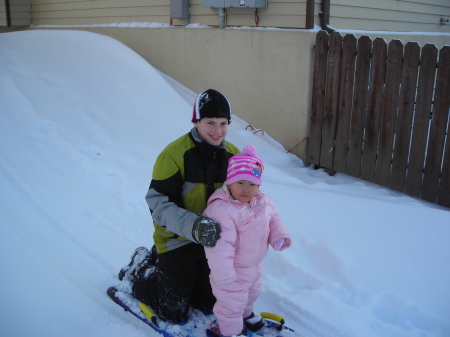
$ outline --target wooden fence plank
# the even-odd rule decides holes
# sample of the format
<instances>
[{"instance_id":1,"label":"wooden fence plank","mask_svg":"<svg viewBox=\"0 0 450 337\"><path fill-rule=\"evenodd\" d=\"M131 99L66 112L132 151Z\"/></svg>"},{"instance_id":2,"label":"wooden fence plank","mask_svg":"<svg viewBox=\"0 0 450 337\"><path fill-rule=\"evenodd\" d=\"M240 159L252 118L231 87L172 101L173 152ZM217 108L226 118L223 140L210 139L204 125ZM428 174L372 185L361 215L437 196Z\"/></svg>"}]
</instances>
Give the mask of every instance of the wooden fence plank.
<instances>
[{"instance_id":1,"label":"wooden fence plank","mask_svg":"<svg viewBox=\"0 0 450 337\"><path fill-rule=\"evenodd\" d=\"M363 144L365 115L366 111L369 81L371 51L372 41L368 36L361 36L358 41L355 81L354 97L352 111L352 115L350 127L349 146L347 169L347 174L351 175L359 178L361 170L361 160Z\"/></svg>"},{"instance_id":2,"label":"wooden fence plank","mask_svg":"<svg viewBox=\"0 0 450 337\"><path fill-rule=\"evenodd\" d=\"M347 34L343 39L343 43L341 61L341 67L339 89L339 102L337 114L335 152L333 166L333 170L345 173L347 169L348 144L353 97L354 75L356 54L357 40L355 36L351 34Z\"/></svg>"},{"instance_id":3,"label":"wooden fence plank","mask_svg":"<svg viewBox=\"0 0 450 337\"><path fill-rule=\"evenodd\" d=\"M428 130L432 108L432 101L438 50L434 44L426 44L422 49L420 68L417 92L416 105L411 145L405 189L405 193L416 197L420 196L424 163L428 134Z\"/></svg>"},{"instance_id":4,"label":"wooden fence plank","mask_svg":"<svg viewBox=\"0 0 450 337\"><path fill-rule=\"evenodd\" d=\"M437 202L440 206L450 207L450 139L449 135L450 131L450 123L447 129L447 136L446 147L445 151L440 182L439 187Z\"/></svg>"},{"instance_id":5,"label":"wooden fence plank","mask_svg":"<svg viewBox=\"0 0 450 337\"><path fill-rule=\"evenodd\" d=\"M404 59L402 68L401 91L399 101L399 106L395 134L395 144L391 171L390 184L390 188L397 191L404 192L405 186L407 167L411 138L413 112L415 104L415 98L418 72L420 51L420 45L416 42L410 42L406 44L404 51Z\"/></svg>"},{"instance_id":6,"label":"wooden fence plank","mask_svg":"<svg viewBox=\"0 0 450 337\"><path fill-rule=\"evenodd\" d=\"M400 86L403 44L398 40L392 40L388 46L388 54L386 67L385 92L384 90L383 103L380 123L379 146L375 177L375 183L385 186L389 185L391 163L394 135L394 128L396 120Z\"/></svg>"},{"instance_id":7,"label":"wooden fence plank","mask_svg":"<svg viewBox=\"0 0 450 337\"><path fill-rule=\"evenodd\" d=\"M326 73L326 64L329 34L325 31L319 31L316 37L313 84L312 101L312 108L310 130L310 135L307 158L310 162L320 166L320 155L322 131L322 124L324 104Z\"/></svg>"},{"instance_id":8,"label":"wooden fence plank","mask_svg":"<svg viewBox=\"0 0 450 337\"><path fill-rule=\"evenodd\" d=\"M437 204L447 207L450 207L450 120L447 119L446 144L441 172L441 176L438 193ZM445 46L445 53L442 49L442 54L446 53L446 61L445 70L441 69L443 78L447 78L447 89L444 89L444 92L447 92L447 109L450 115L450 97L449 78L450 80L449 50L450 46ZM446 117L450 119L450 116Z\"/></svg>"},{"instance_id":9,"label":"wooden fence plank","mask_svg":"<svg viewBox=\"0 0 450 337\"><path fill-rule=\"evenodd\" d=\"M434 99L434 105L427 151L422 191L421 198L428 201L436 202L437 198L444 146L450 103L450 45L440 49ZM446 176L447 172L443 175Z\"/></svg>"},{"instance_id":10,"label":"wooden fence plank","mask_svg":"<svg viewBox=\"0 0 450 337\"><path fill-rule=\"evenodd\" d=\"M373 43L372 62L371 66L370 85L368 101L367 114L365 126L364 145L361 168L361 179L373 182L375 175L376 160L378 144L379 128L380 118L381 112L386 65L387 45L385 40L381 38L377 38Z\"/></svg>"},{"instance_id":11,"label":"wooden fence plank","mask_svg":"<svg viewBox=\"0 0 450 337\"><path fill-rule=\"evenodd\" d=\"M339 88L339 80L341 59L342 41L342 37L338 32L334 32L330 35L329 42L329 48L327 58L327 68L326 73L327 75L325 89L325 98L323 118L322 137L322 141L320 159L320 166L327 169L332 169L334 153L336 129L336 122Z\"/></svg>"}]
</instances>

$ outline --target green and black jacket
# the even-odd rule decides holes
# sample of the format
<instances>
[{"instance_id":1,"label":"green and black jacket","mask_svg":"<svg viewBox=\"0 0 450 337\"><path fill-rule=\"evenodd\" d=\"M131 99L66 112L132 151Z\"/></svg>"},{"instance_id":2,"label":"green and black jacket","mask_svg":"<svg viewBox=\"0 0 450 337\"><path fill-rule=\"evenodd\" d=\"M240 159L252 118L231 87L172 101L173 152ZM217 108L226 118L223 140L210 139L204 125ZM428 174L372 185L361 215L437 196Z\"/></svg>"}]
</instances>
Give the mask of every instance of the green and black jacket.
<instances>
[{"instance_id":1,"label":"green and black jacket","mask_svg":"<svg viewBox=\"0 0 450 337\"><path fill-rule=\"evenodd\" d=\"M222 186L226 178L228 159L240 152L238 148L232 144L224 141L220 146L214 146L200 140L195 127L191 131L168 145L159 155L154 166L152 180L146 198L154 223L155 230L153 236L158 253L163 253L177 248L193 241L192 232L193 223L204 210L208 199L214 191Z\"/></svg>"}]
</instances>

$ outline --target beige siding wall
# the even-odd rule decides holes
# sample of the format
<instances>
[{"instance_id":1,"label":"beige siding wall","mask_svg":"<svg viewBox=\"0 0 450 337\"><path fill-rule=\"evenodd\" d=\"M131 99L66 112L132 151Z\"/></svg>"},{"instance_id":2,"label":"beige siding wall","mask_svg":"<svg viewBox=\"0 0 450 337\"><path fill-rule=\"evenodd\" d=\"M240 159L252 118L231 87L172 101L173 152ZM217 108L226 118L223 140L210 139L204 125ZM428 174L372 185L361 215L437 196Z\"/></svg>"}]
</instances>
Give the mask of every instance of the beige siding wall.
<instances>
[{"instance_id":1,"label":"beige siding wall","mask_svg":"<svg viewBox=\"0 0 450 337\"><path fill-rule=\"evenodd\" d=\"M6 12L5 3L4 1L0 1L0 26L7 26L7 21Z\"/></svg>"},{"instance_id":2,"label":"beige siding wall","mask_svg":"<svg viewBox=\"0 0 450 337\"><path fill-rule=\"evenodd\" d=\"M11 18L11 25L14 26L30 26L32 21L30 4L28 0L16 0L10 2Z\"/></svg>"},{"instance_id":3,"label":"beige siding wall","mask_svg":"<svg viewBox=\"0 0 450 337\"><path fill-rule=\"evenodd\" d=\"M11 26L27 26L31 25L31 11L30 4L29 0L10 0L9 2L10 8L10 12ZM7 26L7 17L5 1L0 0L0 26Z\"/></svg>"},{"instance_id":4,"label":"beige siding wall","mask_svg":"<svg viewBox=\"0 0 450 337\"><path fill-rule=\"evenodd\" d=\"M440 18L450 19L450 0L429 0L425 1L413 0L331 0L330 25L338 29L401 31L450 32L450 23L446 25L440 25ZM170 0L86 0L80 1L58 0L32 0L34 25L75 25L108 24L122 22L149 22L170 23ZM307 0L267 0L267 9L226 9L226 21L228 26L257 26L255 18L258 17L260 27L297 28L305 28ZM188 22L212 26L219 26L218 10L210 8L201 8L201 0L192 0L190 4L190 17ZM315 25L320 25L319 15L321 0L316 0L315 5ZM187 20L173 19L173 25L185 25Z\"/></svg>"},{"instance_id":5,"label":"beige siding wall","mask_svg":"<svg viewBox=\"0 0 450 337\"><path fill-rule=\"evenodd\" d=\"M439 24L441 19L450 19L450 0L335 0L331 0L330 19L330 25L336 29L437 32L450 33L450 23L443 25ZM170 0L83 0L79 1L69 0L31 0L33 16L33 25L85 25L142 22L170 23ZM232 8L226 10L226 26L237 26L291 28L303 29L306 25L306 14L307 0L267 0L267 9ZM219 23L218 9L201 8L201 0L191 0L189 12L190 16L188 23L193 23L217 27ZM29 25L29 15L28 0L11 0L11 10L14 25ZM321 0L315 0L315 25L320 25L319 13L321 9ZM184 26L187 20L173 19L172 24L176 26ZM6 15L0 12L0 25L6 25Z\"/></svg>"},{"instance_id":6,"label":"beige siding wall","mask_svg":"<svg viewBox=\"0 0 450 337\"><path fill-rule=\"evenodd\" d=\"M104 24L123 22L169 22L168 16L169 12L169 0L153 0L149 1L141 0L129 0L125 1L117 0L97 0L81 1L47 0L32 0L33 21L33 25L81 25Z\"/></svg>"},{"instance_id":7,"label":"beige siding wall","mask_svg":"<svg viewBox=\"0 0 450 337\"><path fill-rule=\"evenodd\" d=\"M330 19L330 25L335 28L340 29L369 30L396 31L437 32L450 32L450 24L440 25L440 18L450 19L450 0L375 0L331 0Z\"/></svg>"},{"instance_id":8,"label":"beige siding wall","mask_svg":"<svg viewBox=\"0 0 450 337\"><path fill-rule=\"evenodd\" d=\"M115 0L68 1L60 0L32 0L33 7L33 25L72 25L105 24L123 22L149 22L170 23L170 0L129 0L125 1ZM267 9L251 9L247 8L237 9L226 9L227 19L227 26L256 26L255 15L259 17L259 26L264 27L297 28L305 28L306 0L273 0L268 2ZM218 10L210 8L201 8L201 0L192 0L190 4L190 14L189 23L195 23L203 25L218 26L219 22ZM173 19L173 25L185 25L187 20Z\"/></svg>"},{"instance_id":9,"label":"beige siding wall","mask_svg":"<svg viewBox=\"0 0 450 337\"><path fill-rule=\"evenodd\" d=\"M305 28L306 16L306 0L267 0L267 9L235 8L231 8L225 9L227 26L249 26L253 27L257 26L255 18L257 16L259 20L258 26L263 27L294 28ZM210 8L201 8L201 0L192 0L190 7L190 17L189 21L192 23L199 23L204 25L219 26L219 21L218 10ZM173 23L184 25L184 20L178 20Z\"/></svg>"}]
</instances>

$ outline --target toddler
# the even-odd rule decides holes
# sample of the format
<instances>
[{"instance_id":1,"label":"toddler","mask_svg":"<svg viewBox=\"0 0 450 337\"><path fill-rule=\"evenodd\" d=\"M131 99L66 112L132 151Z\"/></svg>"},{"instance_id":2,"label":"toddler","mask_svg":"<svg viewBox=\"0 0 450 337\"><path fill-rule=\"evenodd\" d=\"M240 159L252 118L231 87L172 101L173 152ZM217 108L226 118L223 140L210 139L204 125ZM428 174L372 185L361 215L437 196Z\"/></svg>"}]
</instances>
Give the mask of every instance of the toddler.
<instances>
[{"instance_id":1,"label":"toddler","mask_svg":"<svg viewBox=\"0 0 450 337\"><path fill-rule=\"evenodd\" d=\"M210 279L213 293L217 300L213 310L217 318L222 336L242 336L245 330L244 326L253 332L262 328L264 324L263 319L253 312L254 303L262 292L263 260L267 254L269 244L277 251L281 251L291 246L291 240L286 227L276 210L272 200L268 195L262 193L258 188L262 183L261 178L264 167L263 163L256 155L256 148L252 145L247 145L243 150L242 154L237 154L229 159L226 180L222 188L215 191L209 199L204 215L221 224L221 236L215 247L205 247L206 256L211 270Z\"/></svg>"}]
</instances>

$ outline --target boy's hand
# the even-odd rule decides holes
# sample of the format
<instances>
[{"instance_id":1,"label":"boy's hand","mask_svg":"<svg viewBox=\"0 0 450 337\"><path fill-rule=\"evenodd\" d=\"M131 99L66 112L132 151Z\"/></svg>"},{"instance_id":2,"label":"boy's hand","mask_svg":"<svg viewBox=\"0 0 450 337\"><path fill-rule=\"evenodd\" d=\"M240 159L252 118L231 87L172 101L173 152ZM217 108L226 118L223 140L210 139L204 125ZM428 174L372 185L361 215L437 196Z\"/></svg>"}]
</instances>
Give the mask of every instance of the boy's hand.
<instances>
[{"instance_id":1,"label":"boy's hand","mask_svg":"<svg viewBox=\"0 0 450 337\"><path fill-rule=\"evenodd\" d=\"M193 225L192 231L192 235L195 241L200 244L207 247L213 247L216 245L217 241L220 237L220 231L221 233L220 225L213 220L207 217L201 216L196 219Z\"/></svg>"}]
</instances>

